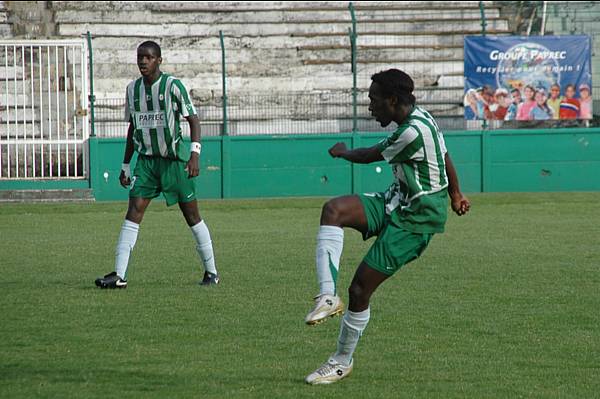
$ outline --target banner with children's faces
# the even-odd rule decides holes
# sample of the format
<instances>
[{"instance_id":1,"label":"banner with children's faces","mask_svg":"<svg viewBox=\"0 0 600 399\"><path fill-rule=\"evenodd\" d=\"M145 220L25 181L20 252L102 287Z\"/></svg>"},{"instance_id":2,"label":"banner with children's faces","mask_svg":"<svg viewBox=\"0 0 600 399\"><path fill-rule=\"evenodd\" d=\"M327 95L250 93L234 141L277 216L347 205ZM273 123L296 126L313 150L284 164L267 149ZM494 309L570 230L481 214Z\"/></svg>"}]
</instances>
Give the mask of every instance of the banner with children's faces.
<instances>
[{"instance_id":1,"label":"banner with children's faces","mask_svg":"<svg viewBox=\"0 0 600 399\"><path fill-rule=\"evenodd\" d=\"M470 120L538 120L561 119L592 119L591 38L585 34L572 36L507 36L503 37L483 36L465 36L464 47L464 67L465 87L463 100L465 108L464 118Z\"/></svg>"}]
</instances>

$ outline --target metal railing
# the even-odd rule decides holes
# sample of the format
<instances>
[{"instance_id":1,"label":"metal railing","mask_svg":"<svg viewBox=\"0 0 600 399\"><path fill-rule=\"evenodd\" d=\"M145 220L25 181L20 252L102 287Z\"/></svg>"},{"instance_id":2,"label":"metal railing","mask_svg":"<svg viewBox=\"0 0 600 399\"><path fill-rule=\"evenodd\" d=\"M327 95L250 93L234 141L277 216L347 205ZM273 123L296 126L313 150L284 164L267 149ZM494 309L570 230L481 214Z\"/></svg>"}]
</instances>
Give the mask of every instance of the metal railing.
<instances>
[{"instance_id":1,"label":"metal railing","mask_svg":"<svg viewBox=\"0 0 600 399\"><path fill-rule=\"evenodd\" d=\"M234 65L229 63L226 55L235 53L236 47L227 52L226 43L233 43L222 30L205 51L216 55L215 49L220 45L222 90L207 99L199 95L192 96L203 125L203 135L218 135L320 133L381 130L380 126L372 121L368 109L368 90L372 74L386 68L395 67L406 70L414 77L417 88L415 94L419 103L432 112L444 129L464 129L462 96L463 86L462 31L451 33L457 26L444 27L444 22L469 24L465 32L476 33L491 24L490 33L498 32L499 17L496 12L483 23L478 2L447 11L431 10L418 5L408 10L401 6L388 6L383 10L361 3L360 7L348 2L348 35L345 42L325 40L322 44L301 46L297 50L303 54L302 65L311 65L326 71L331 69L339 72L342 66L352 86L322 92L286 91L270 93L246 93L230 89L228 71L238 71L244 68L239 58ZM128 127L121 120L123 98L99 98L96 102L98 116L96 120L97 134L102 137L124 136ZM250 47L261 48L261 37L244 39L253 43ZM447 34L438 34L440 29L447 29ZM181 126L187 133L187 123Z\"/></svg>"},{"instance_id":2,"label":"metal railing","mask_svg":"<svg viewBox=\"0 0 600 399\"><path fill-rule=\"evenodd\" d=\"M87 92L87 48L84 40L34 40L0 40L0 179L10 179L85 178L87 173L87 154L84 143L88 137Z\"/></svg>"},{"instance_id":3,"label":"metal railing","mask_svg":"<svg viewBox=\"0 0 600 399\"><path fill-rule=\"evenodd\" d=\"M352 94L348 92L325 92L321 93L295 93L231 96L227 105L228 119L223 118L223 105L220 97L195 103L201 124L201 132L203 136L217 136L226 131L224 127L227 122L227 133L233 135L270 134L299 134L348 132L352 130L353 120L351 102ZM123 120L125 103L124 98L96 98L96 132L99 137L126 137L128 123ZM182 134L189 135L189 127L187 123L181 122Z\"/></svg>"}]
</instances>

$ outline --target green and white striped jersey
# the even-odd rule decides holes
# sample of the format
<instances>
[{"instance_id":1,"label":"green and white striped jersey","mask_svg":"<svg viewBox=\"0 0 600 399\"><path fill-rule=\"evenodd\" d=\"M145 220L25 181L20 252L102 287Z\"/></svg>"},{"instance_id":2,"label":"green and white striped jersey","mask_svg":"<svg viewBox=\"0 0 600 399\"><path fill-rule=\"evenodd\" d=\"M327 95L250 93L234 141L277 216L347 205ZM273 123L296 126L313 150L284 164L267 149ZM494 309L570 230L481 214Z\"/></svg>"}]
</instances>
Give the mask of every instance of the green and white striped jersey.
<instances>
[{"instance_id":1,"label":"green and white striped jersey","mask_svg":"<svg viewBox=\"0 0 600 399\"><path fill-rule=\"evenodd\" d=\"M196 115L196 110L189 97L186 89L179 80L162 72L160 76L151 86L146 86L142 76L128 84L126 92L125 120L133 122L134 128L133 140L136 150L141 154L149 156L156 156L187 161L186 151L179 144L182 138L180 124L180 116Z\"/></svg>"},{"instance_id":2,"label":"green and white striped jersey","mask_svg":"<svg viewBox=\"0 0 600 399\"><path fill-rule=\"evenodd\" d=\"M386 211L397 224L409 231L420 233L431 233L442 232L447 218L447 192L448 182L445 166L445 155L447 151L442 133L434 119L426 110L415 106L412 112L393 134L379 143L380 150L384 159L391 165L394 176L394 181L385 194Z\"/></svg>"}]
</instances>

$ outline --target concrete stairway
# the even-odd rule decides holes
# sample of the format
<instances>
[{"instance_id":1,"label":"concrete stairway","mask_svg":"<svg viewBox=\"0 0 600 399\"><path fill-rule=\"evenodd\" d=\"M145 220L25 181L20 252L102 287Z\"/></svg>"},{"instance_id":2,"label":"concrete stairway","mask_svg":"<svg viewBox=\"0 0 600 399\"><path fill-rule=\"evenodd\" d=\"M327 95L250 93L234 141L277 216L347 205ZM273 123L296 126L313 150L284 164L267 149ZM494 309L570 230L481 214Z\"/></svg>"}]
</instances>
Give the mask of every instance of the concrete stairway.
<instances>
[{"instance_id":1,"label":"concrete stairway","mask_svg":"<svg viewBox=\"0 0 600 399\"><path fill-rule=\"evenodd\" d=\"M194 101L207 111L205 116L217 115L221 90L221 54L218 31L224 31L226 47L229 95L232 101L251 95L277 96L293 93L334 93L347 94L352 86L348 30L352 24L346 2L185 2L179 3L157 2L80 2L52 1L51 6L59 37L77 37L89 30L94 35L95 63L95 88L98 99L122 98L125 85L138 75L135 60L135 48L141 41L149 39L157 40L163 48L163 70L181 78L191 91ZM371 73L391 67L402 68L414 77L418 87L417 98L437 114L455 117L462 115L463 57L462 43L464 35L481 33L479 2L471 1L449 2L356 2L358 41L358 85L363 90L368 89ZM493 2L485 2L489 33L508 33L508 25ZM261 113L265 110L257 109L250 112Z\"/></svg>"}]
</instances>

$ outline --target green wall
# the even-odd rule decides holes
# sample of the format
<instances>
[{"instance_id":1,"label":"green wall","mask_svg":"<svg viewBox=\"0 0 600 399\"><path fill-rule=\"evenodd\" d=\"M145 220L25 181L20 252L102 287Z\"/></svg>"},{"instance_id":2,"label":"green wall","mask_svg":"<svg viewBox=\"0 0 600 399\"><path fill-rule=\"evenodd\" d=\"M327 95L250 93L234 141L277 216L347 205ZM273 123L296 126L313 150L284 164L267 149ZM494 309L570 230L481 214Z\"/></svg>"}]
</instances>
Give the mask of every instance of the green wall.
<instances>
[{"instance_id":1,"label":"green wall","mask_svg":"<svg viewBox=\"0 0 600 399\"><path fill-rule=\"evenodd\" d=\"M372 146L387 135L380 133L304 135L269 135L205 137L203 141L200 176L195 179L199 198L233 198L307 196L332 196L385 190L392 179L390 168L384 162L368 165L353 165L343 160L330 158L326 150L337 142L343 141L350 147ZM446 132L445 137L447 146L457 168L463 192L530 192L553 191L600 191L600 128L581 129L518 130L508 131L470 131ZM90 180L64 180L52 181L10 180L0 181L0 190L67 188L91 188L97 201L126 200L128 192L119 185L118 179L125 143L124 139L102 139L94 137L89 139L90 159Z\"/></svg>"},{"instance_id":2,"label":"green wall","mask_svg":"<svg viewBox=\"0 0 600 399\"><path fill-rule=\"evenodd\" d=\"M353 165L343 160L330 158L326 150L340 140L350 147L372 146L386 135L378 133L320 135L270 135L207 137L203 139L200 176L195 180L200 198L231 198L309 196L333 196L360 192L381 191L387 188L392 178L390 169L384 162L368 165ZM463 192L600 191L600 129L586 129L491 131L472 131L450 132L445 134L447 146L457 168ZM124 139L105 139L91 138L90 143L91 185L96 200L125 200L128 192L119 186L118 177L124 149ZM108 179L103 177L107 171Z\"/></svg>"}]
</instances>

